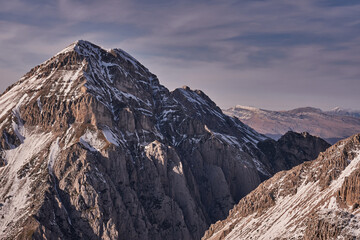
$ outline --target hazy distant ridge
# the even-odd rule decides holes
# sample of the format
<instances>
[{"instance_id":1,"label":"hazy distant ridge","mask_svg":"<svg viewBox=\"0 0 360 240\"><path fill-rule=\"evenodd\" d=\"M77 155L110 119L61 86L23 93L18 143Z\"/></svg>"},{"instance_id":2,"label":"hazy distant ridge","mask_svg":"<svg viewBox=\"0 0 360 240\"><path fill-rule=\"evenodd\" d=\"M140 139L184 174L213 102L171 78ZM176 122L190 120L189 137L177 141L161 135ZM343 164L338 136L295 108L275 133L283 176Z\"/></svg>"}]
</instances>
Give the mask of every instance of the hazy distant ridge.
<instances>
[{"instance_id":1,"label":"hazy distant ridge","mask_svg":"<svg viewBox=\"0 0 360 240\"><path fill-rule=\"evenodd\" d=\"M297 132L303 132L305 131L325 139L330 143L334 143L339 140L350 136L356 133L360 132L360 111L356 111L337 107L329 111L322 111L321 109L310 107L304 107L286 111L274 111L245 106L238 105L223 111L227 114L237 117L246 124L253 128L257 131L275 139L277 139L289 130Z\"/></svg>"}]
</instances>

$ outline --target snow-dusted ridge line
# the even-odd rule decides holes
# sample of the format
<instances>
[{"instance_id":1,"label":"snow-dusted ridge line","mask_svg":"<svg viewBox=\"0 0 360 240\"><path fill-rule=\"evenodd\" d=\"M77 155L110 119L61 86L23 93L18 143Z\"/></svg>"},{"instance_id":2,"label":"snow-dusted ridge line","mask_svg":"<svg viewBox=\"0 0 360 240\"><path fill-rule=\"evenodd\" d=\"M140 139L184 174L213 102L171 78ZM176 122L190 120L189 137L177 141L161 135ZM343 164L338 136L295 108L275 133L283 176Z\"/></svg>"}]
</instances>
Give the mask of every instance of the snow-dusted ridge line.
<instances>
[{"instance_id":1,"label":"snow-dusted ridge line","mask_svg":"<svg viewBox=\"0 0 360 240\"><path fill-rule=\"evenodd\" d=\"M2 95L0 101L0 119L4 117L11 110L16 107L14 103L21 102L21 106L31 102L35 96L37 103L41 113L43 111L41 102L45 98L49 98L55 94L58 99L65 99L69 101L75 100L85 93L81 89L84 83L86 89L95 96L101 95L102 103L112 111L113 107L109 105L113 96L123 102L125 97L129 101L134 100L138 102L143 101L129 92L121 91L115 87L110 71L109 67L115 67L129 77L130 73L125 71L117 62L106 62L98 58L103 54L111 54L116 53L118 58L121 58L130 63L138 70L137 73L142 76L142 82L149 84L152 80L148 79L149 83L144 81L146 74L150 74L148 70L129 54L120 49L116 49L106 50L82 39L73 43L53 57L34 68L19 81L10 88L10 90ZM67 69L66 71L54 68L51 71L48 75L42 77L41 70L53 64L58 65L58 59L63 55L73 51L86 60L92 74L95 72L97 77L102 77L101 79L104 86L99 86L96 76L89 74L89 70L85 70L85 62L75 70L71 70ZM46 96L39 96L39 92L45 87L49 89ZM20 99L24 92L29 92L32 94L27 98ZM148 102L144 102L149 106L152 105ZM132 78L137 78L137 76L132 76ZM2 121L1 125L6 124ZM81 78L86 81L80 81ZM143 71L141 74L139 71ZM105 88L110 91L106 91Z\"/></svg>"},{"instance_id":2,"label":"snow-dusted ridge line","mask_svg":"<svg viewBox=\"0 0 360 240\"><path fill-rule=\"evenodd\" d=\"M67 53L72 51L76 51L78 54L89 57L93 56L100 51L105 51L109 53L113 53L113 52L117 53L120 57L129 62L133 65L135 69L139 69L140 68L144 71L148 72L148 69L141 64L138 60L133 57L128 53L122 49L118 48L110 49L106 49L102 47L85 40L77 40L61 51L56 54L55 56ZM110 65L113 63L109 63Z\"/></svg>"},{"instance_id":3,"label":"snow-dusted ridge line","mask_svg":"<svg viewBox=\"0 0 360 240\"><path fill-rule=\"evenodd\" d=\"M262 109L250 106L240 105L236 105L234 109L236 110L239 109L243 109L253 111L261 111Z\"/></svg>"}]
</instances>

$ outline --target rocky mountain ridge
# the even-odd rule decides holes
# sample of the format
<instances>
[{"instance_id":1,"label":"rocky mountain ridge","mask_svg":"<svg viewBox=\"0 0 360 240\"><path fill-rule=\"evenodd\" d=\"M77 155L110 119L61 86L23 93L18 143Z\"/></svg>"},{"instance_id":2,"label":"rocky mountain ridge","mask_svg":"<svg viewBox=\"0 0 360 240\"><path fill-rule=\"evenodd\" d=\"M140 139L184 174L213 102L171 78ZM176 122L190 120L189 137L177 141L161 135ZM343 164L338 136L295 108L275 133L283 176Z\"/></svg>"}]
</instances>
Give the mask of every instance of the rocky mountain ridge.
<instances>
[{"instance_id":1,"label":"rocky mountain ridge","mask_svg":"<svg viewBox=\"0 0 360 240\"><path fill-rule=\"evenodd\" d=\"M263 183L239 202L230 212L229 216L226 220L218 222L210 227L202 239L325 239L358 239L360 235L360 193L359 189L360 179L360 133L347 139L340 141L326 151L320 154L316 160L304 163L288 171L282 171Z\"/></svg>"},{"instance_id":2,"label":"rocky mountain ridge","mask_svg":"<svg viewBox=\"0 0 360 240\"><path fill-rule=\"evenodd\" d=\"M274 170L257 144L267 139L237 119L227 116L201 91L184 87L171 92L159 83L157 77L122 49L105 50L87 41L77 41L47 61L33 69L0 96L0 233L2 239L199 239L211 223L225 218L233 205L267 178L271 177ZM303 146L304 151L310 150Z\"/></svg>"},{"instance_id":3,"label":"rocky mountain ridge","mask_svg":"<svg viewBox=\"0 0 360 240\"><path fill-rule=\"evenodd\" d=\"M331 145L319 137L315 137L306 132L301 133L297 133L289 131L276 141L272 139L268 139L257 143L257 146L263 154L265 158L262 162L269 168L272 175L280 171L288 170L295 166L307 161L316 159L319 153L325 151Z\"/></svg>"},{"instance_id":4,"label":"rocky mountain ridge","mask_svg":"<svg viewBox=\"0 0 360 240\"><path fill-rule=\"evenodd\" d=\"M360 118L356 116L356 111L348 111L338 108L331 111L322 111L321 109L310 107L299 108L286 111L273 111L251 107L237 105L237 106L222 111L228 115L238 117L243 122L251 127L260 133L277 140L288 131L303 132L308 132L314 136L318 136L333 144L340 140L360 132Z\"/></svg>"}]
</instances>

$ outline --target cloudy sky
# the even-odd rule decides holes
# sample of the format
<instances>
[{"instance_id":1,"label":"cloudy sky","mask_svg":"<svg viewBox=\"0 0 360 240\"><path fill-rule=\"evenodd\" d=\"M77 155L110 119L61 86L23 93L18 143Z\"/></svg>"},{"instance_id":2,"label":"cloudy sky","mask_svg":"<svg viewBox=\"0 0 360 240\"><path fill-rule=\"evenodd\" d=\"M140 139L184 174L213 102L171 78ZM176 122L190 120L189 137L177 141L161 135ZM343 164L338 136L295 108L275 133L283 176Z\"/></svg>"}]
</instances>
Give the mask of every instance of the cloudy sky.
<instances>
[{"instance_id":1,"label":"cloudy sky","mask_svg":"<svg viewBox=\"0 0 360 240\"><path fill-rule=\"evenodd\" d=\"M0 92L13 83L34 66L41 63L71 43L79 39L88 40L105 48L121 48L130 53L159 77L161 83L171 90L186 85L194 89L201 89L211 97L219 106L225 108L238 104L277 110L288 109L303 106L319 107L326 110L338 106L360 110L360 0L266 0L221 1L211 0L154 0L85 0L0 0Z\"/></svg>"}]
</instances>

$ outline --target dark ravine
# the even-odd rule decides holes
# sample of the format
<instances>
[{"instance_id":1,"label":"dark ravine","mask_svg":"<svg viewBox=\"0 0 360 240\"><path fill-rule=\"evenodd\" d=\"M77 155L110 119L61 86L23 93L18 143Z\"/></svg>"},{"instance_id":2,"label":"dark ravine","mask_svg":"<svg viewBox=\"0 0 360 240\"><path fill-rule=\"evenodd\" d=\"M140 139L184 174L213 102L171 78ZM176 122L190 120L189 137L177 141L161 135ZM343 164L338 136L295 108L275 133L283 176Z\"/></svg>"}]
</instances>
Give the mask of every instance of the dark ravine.
<instances>
[{"instance_id":1,"label":"dark ravine","mask_svg":"<svg viewBox=\"0 0 360 240\"><path fill-rule=\"evenodd\" d=\"M253 191L241 200L231 211L227 219L212 225L202 239L226 239L356 239L360 238L360 193L359 189L360 179L360 133L347 139L340 141L321 154L316 160L304 163L289 170L280 172L261 184Z\"/></svg>"},{"instance_id":2,"label":"dark ravine","mask_svg":"<svg viewBox=\"0 0 360 240\"><path fill-rule=\"evenodd\" d=\"M276 172L305 160L309 160L327 147L310 137L303 141L304 135L289 134L299 141L292 143L299 146L286 148L286 136L284 142L260 142L269 140L235 118L227 116L200 90L193 91L187 87L177 89L171 92L160 84L156 76L125 52L119 49L105 50L86 41L77 41L44 63L34 68L0 96L0 239L200 239L211 223L226 218L230 209L244 196ZM275 155L265 156L265 150L275 148ZM296 157L301 152L301 160L295 161L291 156ZM314 140L319 147L313 149Z\"/></svg>"}]
</instances>

